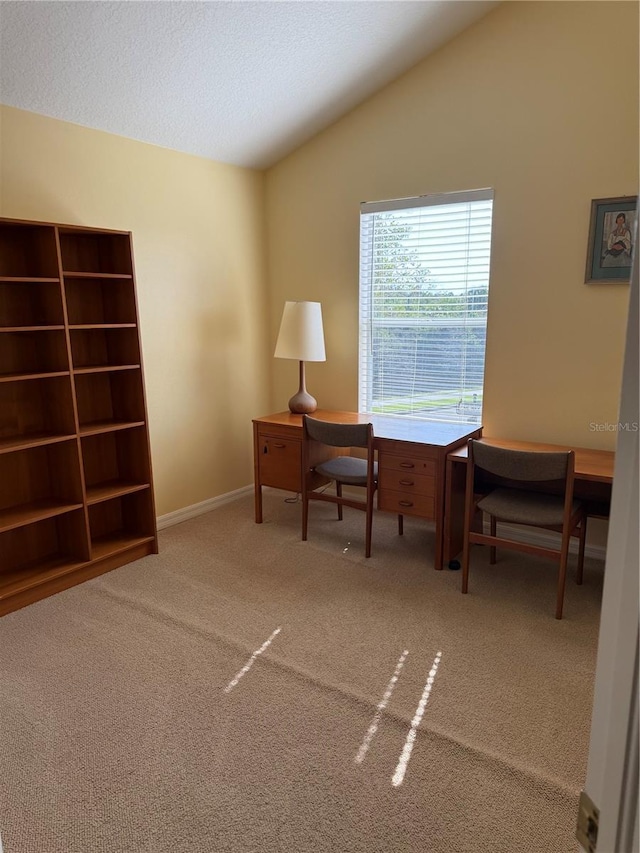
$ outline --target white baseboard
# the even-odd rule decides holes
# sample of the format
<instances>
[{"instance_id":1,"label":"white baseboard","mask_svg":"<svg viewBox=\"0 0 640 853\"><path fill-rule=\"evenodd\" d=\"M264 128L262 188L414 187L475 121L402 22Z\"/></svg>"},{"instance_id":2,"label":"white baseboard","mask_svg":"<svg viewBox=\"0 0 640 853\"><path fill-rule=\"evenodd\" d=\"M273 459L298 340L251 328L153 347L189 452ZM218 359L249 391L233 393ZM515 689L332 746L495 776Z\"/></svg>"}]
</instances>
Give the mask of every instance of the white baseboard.
<instances>
[{"instance_id":1,"label":"white baseboard","mask_svg":"<svg viewBox=\"0 0 640 853\"><path fill-rule=\"evenodd\" d=\"M178 524L206 513L228 503L236 500L253 491L253 485L249 485L236 490L172 512L157 517L157 526L159 530Z\"/></svg>"}]
</instances>

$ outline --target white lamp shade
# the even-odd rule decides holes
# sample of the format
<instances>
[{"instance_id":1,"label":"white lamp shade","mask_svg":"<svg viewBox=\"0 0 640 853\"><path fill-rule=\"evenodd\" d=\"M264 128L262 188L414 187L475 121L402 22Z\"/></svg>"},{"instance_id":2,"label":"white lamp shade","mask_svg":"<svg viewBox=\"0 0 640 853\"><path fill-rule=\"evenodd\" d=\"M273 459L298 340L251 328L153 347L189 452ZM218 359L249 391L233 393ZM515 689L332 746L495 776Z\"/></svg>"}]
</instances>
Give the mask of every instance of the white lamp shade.
<instances>
[{"instance_id":1,"label":"white lamp shade","mask_svg":"<svg viewBox=\"0 0 640 853\"><path fill-rule=\"evenodd\" d=\"M326 361L321 307L321 303L304 301L287 301L285 304L274 356L302 361Z\"/></svg>"}]
</instances>

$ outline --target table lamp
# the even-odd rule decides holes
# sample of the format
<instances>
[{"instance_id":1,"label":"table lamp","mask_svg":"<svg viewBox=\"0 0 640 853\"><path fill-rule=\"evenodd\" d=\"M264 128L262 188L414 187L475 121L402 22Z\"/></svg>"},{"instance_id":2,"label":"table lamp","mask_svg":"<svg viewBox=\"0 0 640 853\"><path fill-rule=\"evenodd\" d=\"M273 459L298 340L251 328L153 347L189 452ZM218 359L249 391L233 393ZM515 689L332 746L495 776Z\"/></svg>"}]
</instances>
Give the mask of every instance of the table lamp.
<instances>
[{"instance_id":1,"label":"table lamp","mask_svg":"<svg viewBox=\"0 0 640 853\"><path fill-rule=\"evenodd\" d=\"M289 410L293 413L313 413L317 407L317 400L307 392L305 381L305 361L326 361L321 308L321 303L305 301L287 301L285 304L276 346L274 357L281 358L295 359L299 361L299 390L289 401Z\"/></svg>"}]
</instances>

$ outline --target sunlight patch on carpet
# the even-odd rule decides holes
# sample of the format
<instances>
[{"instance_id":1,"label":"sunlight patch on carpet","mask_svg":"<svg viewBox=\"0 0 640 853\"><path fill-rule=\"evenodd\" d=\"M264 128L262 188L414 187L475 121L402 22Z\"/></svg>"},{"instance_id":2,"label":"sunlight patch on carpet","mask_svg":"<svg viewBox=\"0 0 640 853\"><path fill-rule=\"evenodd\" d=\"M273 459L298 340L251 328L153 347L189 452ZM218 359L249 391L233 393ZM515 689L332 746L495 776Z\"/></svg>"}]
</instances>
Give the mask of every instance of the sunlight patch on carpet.
<instances>
[{"instance_id":1,"label":"sunlight patch on carpet","mask_svg":"<svg viewBox=\"0 0 640 853\"><path fill-rule=\"evenodd\" d=\"M373 738L376 734L381 717L391 697L409 651L405 649L399 658L394 672L388 684L384 694L377 707L376 712L355 758L355 762L359 764L363 762Z\"/></svg>"},{"instance_id":2,"label":"sunlight patch on carpet","mask_svg":"<svg viewBox=\"0 0 640 853\"><path fill-rule=\"evenodd\" d=\"M255 661L269 646L273 640L281 631L281 627L277 627L272 633L266 641L255 651L253 653L247 662L242 668L234 677L224 689L224 693L229 693L238 683L243 676L249 671Z\"/></svg>"},{"instance_id":3,"label":"sunlight patch on carpet","mask_svg":"<svg viewBox=\"0 0 640 853\"><path fill-rule=\"evenodd\" d=\"M428 677L419 703L417 707L401 754L396 769L392 778L392 786L397 787L402 784L411 755L419 726L423 716L431 691L442 655L443 654L439 651L434 659L433 664Z\"/></svg>"}]
</instances>

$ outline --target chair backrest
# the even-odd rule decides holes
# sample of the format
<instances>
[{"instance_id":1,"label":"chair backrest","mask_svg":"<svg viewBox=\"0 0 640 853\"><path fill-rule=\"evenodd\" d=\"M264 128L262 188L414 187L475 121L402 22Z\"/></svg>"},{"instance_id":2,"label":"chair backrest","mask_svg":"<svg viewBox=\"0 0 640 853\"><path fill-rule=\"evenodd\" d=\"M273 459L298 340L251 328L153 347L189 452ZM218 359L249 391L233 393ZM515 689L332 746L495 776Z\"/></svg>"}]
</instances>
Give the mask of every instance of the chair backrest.
<instances>
[{"instance_id":1,"label":"chair backrest","mask_svg":"<svg viewBox=\"0 0 640 853\"><path fill-rule=\"evenodd\" d=\"M494 446L472 438L469 442L470 457L475 466L495 476L510 480L528 482L546 482L566 479L573 464L574 453L570 451L522 451Z\"/></svg>"},{"instance_id":2,"label":"chair backrest","mask_svg":"<svg viewBox=\"0 0 640 853\"><path fill-rule=\"evenodd\" d=\"M308 437L329 446L338 447L368 447L373 433L372 423L358 424L335 423L323 421L303 415L303 423L305 432Z\"/></svg>"}]
</instances>

